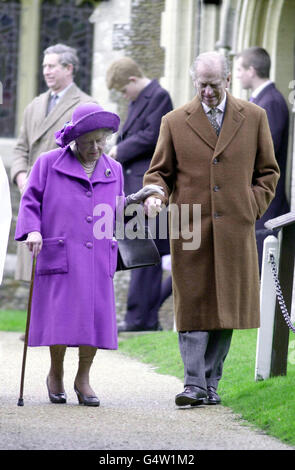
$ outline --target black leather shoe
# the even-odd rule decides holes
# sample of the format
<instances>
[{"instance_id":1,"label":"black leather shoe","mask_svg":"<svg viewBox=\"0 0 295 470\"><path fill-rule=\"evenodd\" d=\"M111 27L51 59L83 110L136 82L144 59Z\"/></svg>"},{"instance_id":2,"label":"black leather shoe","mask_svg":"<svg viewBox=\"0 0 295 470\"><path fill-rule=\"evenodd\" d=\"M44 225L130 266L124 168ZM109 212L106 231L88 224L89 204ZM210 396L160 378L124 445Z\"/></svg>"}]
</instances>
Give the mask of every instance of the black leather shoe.
<instances>
[{"instance_id":1,"label":"black leather shoe","mask_svg":"<svg viewBox=\"0 0 295 470\"><path fill-rule=\"evenodd\" d=\"M204 404L209 405L216 405L221 403L221 399L219 395L217 393L215 388L211 386L208 386L207 389L207 397L204 401Z\"/></svg>"},{"instance_id":2,"label":"black leather shoe","mask_svg":"<svg viewBox=\"0 0 295 470\"><path fill-rule=\"evenodd\" d=\"M82 404L86 406L93 406L97 407L100 406L100 402L97 396L87 396L82 394L77 388L75 384L74 385L74 391L76 392L79 403L80 404Z\"/></svg>"},{"instance_id":3,"label":"black leather shoe","mask_svg":"<svg viewBox=\"0 0 295 470\"><path fill-rule=\"evenodd\" d=\"M119 323L117 327L118 333L123 332L145 331L162 331L162 328L159 322L153 327L151 328L142 327L133 325L129 325L124 321L123 321Z\"/></svg>"},{"instance_id":4,"label":"black leather shoe","mask_svg":"<svg viewBox=\"0 0 295 470\"><path fill-rule=\"evenodd\" d=\"M190 405L194 406L202 404L207 395L206 391L196 386L188 385L184 387L184 391L176 396L175 399L175 404L178 406L183 406Z\"/></svg>"},{"instance_id":5,"label":"black leather shoe","mask_svg":"<svg viewBox=\"0 0 295 470\"><path fill-rule=\"evenodd\" d=\"M46 382L48 393L48 395L51 402L57 404L62 404L66 403L66 396L65 392L55 394L50 391L48 383L48 376Z\"/></svg>"}]
</instances>

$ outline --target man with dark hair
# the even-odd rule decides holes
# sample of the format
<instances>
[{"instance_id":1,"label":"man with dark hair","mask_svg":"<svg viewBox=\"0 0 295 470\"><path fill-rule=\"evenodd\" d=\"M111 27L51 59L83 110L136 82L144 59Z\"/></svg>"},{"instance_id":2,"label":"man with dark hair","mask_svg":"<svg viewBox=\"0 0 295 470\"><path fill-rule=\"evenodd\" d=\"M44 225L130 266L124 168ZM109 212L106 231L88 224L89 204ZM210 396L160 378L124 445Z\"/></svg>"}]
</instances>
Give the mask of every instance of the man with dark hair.
<instances>
[{"instance_id":1,"label":"man with dark hair","mask_svg":"<svg viewBox=\"0 0 295 470\"><path fill-rule=\"evenodd\" d=\"M162 116L172 110L172 103L168 92L161 87L157 80L152 80L145 76L140 66L132 59L128 57L122 57L111 64L107 72L107 85L109 89L114 89L122 93L129 102L128 115L115 145L108 154L122 163L124 178L124 190L126 195L136 192L142 188L143 176L149 166L157 141ZM171 276L162 283L162 267L160 263L156 266L132 270L127 302L127 310L124 321L118 324L118 331L153 330L161 329L158 316L160 306L171 293ZM155 242L161 255L169 254L169 240L161 240L157 238Z\"/></svg>"},{"instance_id":2,"label":"man with dark hair","mask_svg":"<svg viewBox=\"0 0 295 470\"><path fill-rule=\"evenodd\" d=\"M74 73L78 70L79 62L76 50L64 44L57 44L48 48L44 51L43 66L43 74L48 90L38 96L25 108L23 121L19 136L14 151L14 158L11 169L11 179L18 187L22 194L28 174L37 158L40 154L57 147L54 133L62 128L66 122L70 120L74 108L81 103L95 100L81 90L74 82ZM15 277L29 282L31 274L31 257L27 248L19 244L17 248L17 264Z\"/></svg>"},{"instance_id":3,"label":"man with dark hair","mask_svg":"<svg viewBox=\"0 0 295 470\"><path fill-rule=\"evenodd\" d=\"M264 215L256 224L256 236L259 258L260 269L261 268L263 249L263 243L266 236L273 233L264 228L264 222L290 211L286 195L285 188L286 169L288 145L289 119L289 111L284 97L269 78L270 74L271 61L268 53L264 48L254 46L241 52L237 57L237 76L240 80L243 88L252 90L252 94L250 101L264 108L267 114L275 151L276 159L279 165L281 174L279 182L277 186L275 197Z\"/></svg>"}]
</instances>

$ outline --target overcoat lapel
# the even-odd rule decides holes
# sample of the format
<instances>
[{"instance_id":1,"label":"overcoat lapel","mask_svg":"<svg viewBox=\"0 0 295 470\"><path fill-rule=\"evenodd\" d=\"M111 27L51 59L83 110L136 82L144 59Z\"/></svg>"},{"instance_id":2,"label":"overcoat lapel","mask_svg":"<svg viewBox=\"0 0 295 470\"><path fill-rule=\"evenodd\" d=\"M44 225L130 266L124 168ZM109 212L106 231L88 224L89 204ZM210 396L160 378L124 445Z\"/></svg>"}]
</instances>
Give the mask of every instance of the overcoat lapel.
<instances>
[{"instance_id":1,"label":"overcoat lapel","mask_svg":"<svg viewBox=\"0 0 295 470\"><path fill-rule=\"evenodd\" d=\"M215 158L221 153L222 153L236 135L244 121L245 118L242 112L243 107L234 101L231 96L227 93L227 98L226 109L220 133L217 142L213 158Z\"/></svg>"},{"instance_id":2,"label":"overcoat lapel","mask_svg":"<svg viewBox=\"0 0 295 470\"><path fill-rule=\"evenodd\" d=\"M52 168L62 173L72 177L85 180L89 183L89 179L84 170L82 166L68 146L64 150L53 165ZM92 184L97 183L109 183L115 181L117 179L109 165L106 157L103 153L102 155L97 163L91 178L90 180Z\"/></svg>"},{"instance_id":3,"label":"overcoat lapel","mask_svg":"<svg viewBox=\"0 0 295 470\"><path fill-rule=\"evenodd\" d=\"M216 146L218 138L203 109L201 102L197 96L188 105L186 109L187 113L188 113L188 117L186 121L189 126L197 133L202 140L204 140L213 150Z\"/></svg>"},{"instance_id":4,"label":"overcoat lapel","mask_svg":"<svg viewBox=\"0 0 295 470\"><path fill-rule=\"evenodd\" d=\"M45 93L40 96L40 120L41 124L38 129L34 137L34 141L38 140L44 134L48 131L61 116L65 114L65 112L79 102L79 95L77 92L77 87L74 83L72 85L59 102L46 117L46 112L50 91Z\"/></svg>"},{"instance_id":5,"label":"overcoat lapel","mask_svg":"<svg viewBox=\"0 0 295 470\"><path fill-rule=\"evenodd\" d=\"M206 115L203 109L201 102L197 96L187 105L186 112L188 113L187 124L214 150L213 159L226 148L235 136L242 124L245 118L242 112L242 107L235 102L229 94L227 94L226 110L219 136L217 136Z\"/></svg>"},{"instance_id":6,"label":"overcoat lapel","mask_svg":"<svg viewBox=\"0 0 295 470\"><path fill-rule=\"evenodd\" d=\"M129 105L131 106L131 112L128 113L128 118L125 123L123 127L123 133L126 133L136 119L142 112L147 105L148 103L148 99L144 96L142 96L138 101L133 104Z\"/></svg>"},{"instance_id":7,"label":"overcoat lapel","mask_svg":"<svg viewBox=\"0 0 295 470\"><path fill-rule=\"evenodd\" d=\"M154 89L159 85L156 81L152 81L141 93L135 102L131 104L130 105L127 119L123 127L122 133L126 133L133 123L137 118L143 111L148 104L150 98L153 93Z\"/></svg>"}]
</instances>

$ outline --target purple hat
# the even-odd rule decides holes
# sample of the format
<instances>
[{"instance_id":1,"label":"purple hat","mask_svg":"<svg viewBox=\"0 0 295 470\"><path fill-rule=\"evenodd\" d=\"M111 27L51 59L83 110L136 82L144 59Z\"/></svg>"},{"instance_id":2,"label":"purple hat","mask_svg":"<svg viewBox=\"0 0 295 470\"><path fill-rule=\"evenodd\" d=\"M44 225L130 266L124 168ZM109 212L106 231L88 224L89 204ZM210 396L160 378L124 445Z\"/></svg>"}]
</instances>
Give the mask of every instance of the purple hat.
<instances>
[{"instance_id":1,"label":"purple hat","mask_svg":"<svg viewBox=\"0 0 295 470\"><path fill-rule=\"evenodd\" d=\"M55 133L56 142L60 147L64 147L81 135L102 128L107 128L115 132L118 130L120 119L118 115L105 110L100 106L95 103L85 103L77 106L74 110L72 116L72 120L66 123L63 129Z\"/></svg>"}]
</instances>

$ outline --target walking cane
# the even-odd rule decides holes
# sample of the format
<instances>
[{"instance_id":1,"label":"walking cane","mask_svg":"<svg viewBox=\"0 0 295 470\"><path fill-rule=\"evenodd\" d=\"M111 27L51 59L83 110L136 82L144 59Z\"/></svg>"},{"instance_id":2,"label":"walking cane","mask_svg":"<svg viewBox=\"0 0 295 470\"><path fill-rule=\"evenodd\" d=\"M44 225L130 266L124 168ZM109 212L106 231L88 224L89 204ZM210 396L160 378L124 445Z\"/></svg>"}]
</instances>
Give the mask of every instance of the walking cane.
<instances>
[{"instance_id":1,"label":"walking cane","mask_svg":"<svg viewBox=\"0 0 295 470\"><path fill-rule=\"evenodd\" d=\"M26 325L24 344L23 354L22 369L21 374L20 393L17 405L20 406L24 406L23 394L24 384L25 368L28 343L28 337L30 325L31 309L32 297L34 282L35 272L36 258L35 256L33 257L32 268L31 279L28 306Z\"/></svg>"}]
</instances>

